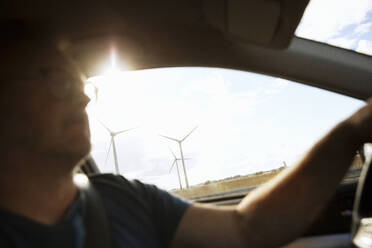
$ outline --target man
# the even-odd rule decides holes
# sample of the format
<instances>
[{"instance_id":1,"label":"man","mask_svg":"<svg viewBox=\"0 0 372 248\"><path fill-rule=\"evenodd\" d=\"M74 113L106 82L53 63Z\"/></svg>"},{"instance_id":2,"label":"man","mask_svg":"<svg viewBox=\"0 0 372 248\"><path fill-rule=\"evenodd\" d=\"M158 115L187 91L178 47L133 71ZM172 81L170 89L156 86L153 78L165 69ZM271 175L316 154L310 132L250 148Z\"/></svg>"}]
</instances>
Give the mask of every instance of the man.
<instances>
[{"instance_id":1,"label":"man","mask_svg":"<svg viewBox=\"0 0 372 248\"><path fill-rule=\"evenodd\" d=\"M73 174L90 150L90 141L87 117L85 110L88 100L84 94L79 72L56 47L53 39L27 32L8 33L8 42L3 40L1 46L3 62L1 68L2 79L0 101L3 112L0 132L2 139L0 172L0 247L82 247L84 242L84 229L81 211L82 205L79 192L73 181ZM372 100L366 106L336 126L310 150L300 162L286 170L268 184L251 193L236 207L220 207L196 204L192 205L153 187L136 181L130 182L118 176L97 176L91 180L102 198L110 224L113 247L277 247L290 241L302 233L314 219L332 195L349 166L357 149L365 142L372 142Z\"/></svg>"}]
</instances>

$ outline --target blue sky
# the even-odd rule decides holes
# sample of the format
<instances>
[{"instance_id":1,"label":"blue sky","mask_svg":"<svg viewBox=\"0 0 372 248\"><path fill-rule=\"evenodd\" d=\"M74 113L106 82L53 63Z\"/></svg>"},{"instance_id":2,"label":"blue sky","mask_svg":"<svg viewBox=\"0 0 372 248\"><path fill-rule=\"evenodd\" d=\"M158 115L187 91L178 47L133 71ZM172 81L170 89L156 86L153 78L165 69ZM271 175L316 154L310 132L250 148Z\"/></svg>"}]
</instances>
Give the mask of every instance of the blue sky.
<instances>
[{"instance_id":1,"label":"blue sky","mask_svg":"<svg viewBox=\"0 0 372 248\"><path fill-rule=\"evenodd\" d=\"M114 75L92 79L99 89L97 104L92 103L87 109L90 119L93 147L92 154L101 169L106 172L114 172L114 162L112 152L106 164L105 159L110 140L108 133L97 120L104 122L109 128L115 131L136 127L134 130L118 135L116 139L120 170L125 176L156 184L162 188L171 189L179 187L176 171L168 172L173 159L168 146L179 156L177 143L161 138L158 133L180 139L198 124L198 127L183 144L185 156L191 158L186 164L190 184L195 184L236 175L243 175L255 172L268 170L282 166L284 161L289 165L293 165L310 146L338 122L342 120L364 104L361 101L326 91L281 79L247 72L212 68L166 68L132 72L118 73ZM329 30L325 29L323 23L304 20L296 34L308 38L308 34L315 35L317 40L327 42L338 39L338 45L368 52L371 46L371 12L363 14L364 9L359 11L357 17L347 17L347 21L331 21ZM317 7L319 0L311 10L311 4L305 16L324 10ZM348 4L352 1L337 1L337 5ZM364 1L367 7L372 7L368 1ZM318 23L322 24L321 28L317 28Z\"/></svg>"},{"instance_id":2,"label":"blue sky","mask_svg":"<svg viewBox=\"0 0 372 248\"><path fill-rule=\"evenodd\" d=\"M365 54L372 55L372 1L368 0L356 0L352 1L348 0L311 0L309 5L306 10L303 18L296 32L298 36L319 41L324 42L347 49L351 49Z\"/></svg>"}]
</instances>

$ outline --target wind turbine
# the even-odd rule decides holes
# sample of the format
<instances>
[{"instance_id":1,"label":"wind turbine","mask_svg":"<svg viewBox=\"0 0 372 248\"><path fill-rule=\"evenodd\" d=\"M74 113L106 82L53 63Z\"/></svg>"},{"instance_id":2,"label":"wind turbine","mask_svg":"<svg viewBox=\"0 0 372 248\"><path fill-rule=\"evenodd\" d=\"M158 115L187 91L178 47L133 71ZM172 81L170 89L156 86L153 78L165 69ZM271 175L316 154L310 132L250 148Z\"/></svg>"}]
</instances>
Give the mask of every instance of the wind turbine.
<instances>
[{"instance_id":1,"label":"wind turbine","mask_svg":"<svg viewBox=\"0 0 372 248\"><path fill-rule=\"evenodd\" d=\"M111 137L111 139L108 151L106 157L106 164L107 162L110 151L112 145L113 149L113 152L115 164L115 172L118 174L120 174L118 163L117 152L116 150L115 139L114 139L116 135L129 131L134 129L136 128L132 128L115 132L114 132L107 127L107 126L102 123L104 122L99 121L104 128L108 131Z\"/></svg>"},{"instance_id":2,"label":"wind turbine","mask_svg":"<svg viewBox=\"0 0 372 248\"><path fill-rule=\"evenodd\" d=\"M179 144L180 151L181 155L181 159L184 173L186 185L186 188L189 188L189 185L186 171L183 153L182 147L182 143L191 133L195 131L195 129L199 126L197 126L193 128L184 138L180 140L166 136L162 135L159 136L161 136L168 139L175 141Z\"/></svg>"},{"instance_id":3,"label":"wind turbine","mask_svg":"<svg viewBox=\"0 0 372 248\"><path fill-rule=\"evenodd\" d=\"M177 161L182 159L177 158L173 151L169 148L174 158L172 165L169 171L169 173L170 173L174 166L175 165L176 165L177 173L179 181L180 188L181 190L183 189L181 181L181 179L180 175ZM189 160L189 158L185 158L185 160Z\"/></svg>"}]
</instances>

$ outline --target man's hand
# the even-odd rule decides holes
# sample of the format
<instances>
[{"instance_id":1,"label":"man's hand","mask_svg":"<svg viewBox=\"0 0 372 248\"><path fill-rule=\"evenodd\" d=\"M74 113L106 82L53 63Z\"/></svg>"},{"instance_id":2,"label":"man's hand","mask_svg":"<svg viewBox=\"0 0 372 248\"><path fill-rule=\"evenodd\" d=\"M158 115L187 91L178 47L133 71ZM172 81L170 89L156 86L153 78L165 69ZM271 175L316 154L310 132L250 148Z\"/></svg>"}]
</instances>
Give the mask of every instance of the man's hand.
<instances>
[{"instance_id":1,"label":"man's hand","mask_svg":"<svg viewBox=\"0 0 372 248\"><path fill-rule=\"evenodd\" d=\"M252 192L242 200L238 206L223 208L210 205L197 205L191 206L184 216L177 230L171 247L277 247L283 245L302 234L314 220L335 191L352 161L356 151L363 143L372 141L372 98L367 105L338 125L316 144L299 163L285 170L270 182Z\"/></svg>"}]
</instances>

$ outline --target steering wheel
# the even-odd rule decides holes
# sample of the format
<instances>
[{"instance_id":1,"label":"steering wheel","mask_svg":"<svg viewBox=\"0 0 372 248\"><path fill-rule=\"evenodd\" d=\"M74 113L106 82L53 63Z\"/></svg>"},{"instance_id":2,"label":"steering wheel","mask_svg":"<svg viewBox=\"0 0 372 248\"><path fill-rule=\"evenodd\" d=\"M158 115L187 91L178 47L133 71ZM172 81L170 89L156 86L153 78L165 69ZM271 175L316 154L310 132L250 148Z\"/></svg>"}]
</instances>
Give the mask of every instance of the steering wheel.
<instances>
[{"instance_id":1,"label":"steering wheel","mask_svg":"<svg viewBox=\"0 0 372 248\"><path fill-rule=\"evenodd\" d=\"M365 144L363 148L365 157L364 165L360 176L358 184L354 203L352 221L351 235L352 241L355 246L359 248L372 248L372 163L372 144Z\"/></svg>"}]
</instances>

